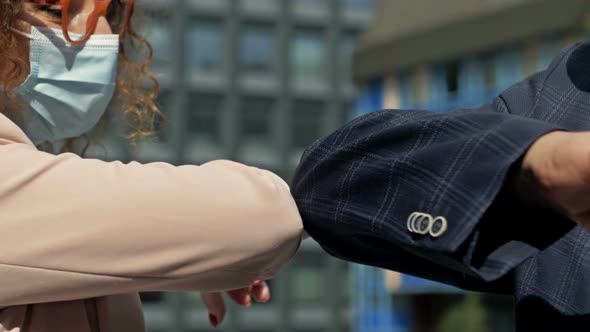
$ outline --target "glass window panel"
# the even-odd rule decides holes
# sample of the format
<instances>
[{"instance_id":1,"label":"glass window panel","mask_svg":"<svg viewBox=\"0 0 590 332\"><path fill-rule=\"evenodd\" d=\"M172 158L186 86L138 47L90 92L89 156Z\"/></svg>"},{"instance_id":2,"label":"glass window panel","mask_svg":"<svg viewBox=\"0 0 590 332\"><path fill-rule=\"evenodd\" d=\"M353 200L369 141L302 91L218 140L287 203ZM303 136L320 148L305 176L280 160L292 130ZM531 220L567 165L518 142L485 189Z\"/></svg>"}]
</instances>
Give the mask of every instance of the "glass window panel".
<instances>
[{"instance_id":1,"label":"glass window panel","mask_svg":"<svg viewBox=\"0 0 590 332\"><path fill-rule=\"evenodd\" d=\"M199 94L197 93L192 95L191 94L188 112L188 131L192 137L201 138L216 142L219 140L218 119L221 115L223 104L223 97L218 95L210 94Z\"/></svg>"},{"instance_id":2,"label":"glass window panel","mask_svg":"<svg viewBox=\"0 0 590 332\"><path fill-rule=\"evenodd\" d=\"M201 70L217 70L221 69L223 61L223 28L220 21L200 21L192 23L188 30L187 39L187 59L189 66Z\"/></svg>"},{"instance_id":3,"label":"glass window panel","mask_svg":"<svg viewBox=\"0 0 590 332\"><path fill-rule=\"evenodd\" d=\"M292 68L294 76L298 79L313 80L322 80L325 76L324 68L326 63L325 58L325 48L323 35L321 31L313 30L301 30L296 33L293 40L292 55L291 59L292 63Z\"/></svg>"},{"instance_id":4,"label":"glass window panel","mask_svg":"<svg viewBox=\"0 0 590 332\"><path fill-rule=\"evenodd\" d=\"M356 11L361 10L366 12L370 12L373 11L377 4L377 0L342 0L342 5L345 10L350 11Z\"/></svg>"},{"instance_id":5,"label":"glass window panel","mask_svg":"<svg viewBox=\"0 0 590 332\"><path fill-rule=\"evenodd\" d=\"M342 105L342 110L340 114L339 121L339 125L341 126L345 124L351 120L356 114L356 104L353 102L347 102Z\"/></svg>"},{"instance_id":6,"label":"glass window panel","mask_svg":"<svg viewBox=\"0 0 590 332\"><path fill-rule=\"evenodd\" d=\"M281 5L281 1L271 0L241 0L240 3L241 10L244 12L243 15L256 17L260 18L263 17L271 19L279 15Z\"/></svg>"},{"instance_id":7,"label":"glass window panel","mask_svg":"<svg viewBox=\"0 0 590 332\"><path fill-rule=\"evenodd\" d=\"M495 55L495 81L498 89L505 89L522 79L524 75L523 60L521 49L514 48L501 50Z\"/></svg>"},{"instance_id":8,"label":"glass window panel","mask_svg":"<svg viewBox=\"0 0 590 332\"><path fill-rule=\"evenodd\" d=\"M292 6L296 9L302 9L306 10L311 9L318 9L325 8L326 4L325 0L290 0Z\"/></svg>"},{"instance_id":9,"label":"glass window panel","mask_svg":"<svg viewBox=\"0 0 590 332\"><path fill-rule=\"evenodd\" d=\"M218 4L223 1L217 0L192 0L192 2L193 2L200 5L207 5L212 6Z\"/></svg>"},{"instance_id":10,"label":"glass window panel","mask_svg":"<svg viewBox=\"0 0 590 332\"><path fill-rule=\"evenodd\" d=\"M399 80L400 108L405 109L413 107L417 104L415 84L411 72L407 71L408 72L402 72L399 76Z\"/></svg>"},{"instance_id":11,"label":"glass window panel","mask_svg":"<svg viewBox=\"0 0 590 332\"><path fill-rule=\"evenodd\" d=\"M170 63L172 55L170 51L172 49L171 38L170 39L171 31L168 22L166 18L161 18L159 19L154 19L150 24L145 37L150 43L153 48L153 57L152 64L156 67L161 67Z\"/></svg>"},{"instance_id":12,"label":"glass window panel","mask_svg":"<svg viewBox=\"0 0 590 332\"><path fill-rule=\"evenodd\" d=\"M241 0L242 6L244 8L253 8L258 9L269 8L273 8L273 9L277 7L277 1L275 0Z\"/></svg>"},{"instance_id":13,"label":"glass window panel","mask_svg":"<svg viewBox=\"0 0 590 332\"><path fill-rule=\"evenodd\" d=\"M251 97L245 99L243 102L243 110L240 112L242 129L242 136L247 139L262 140L269 140L271 136L271 126L273 102L272 99L266 98Z\"/></svg>"},{"instance_id":14,"label":"glass window panel","mask_svg":"<svg viewBox=\"0 0 590 332\"><path fill-rule=\"evenodd\" d=\"M295 259L292 270L290 273L291 284L289 286L291 287L295 305L300 304L316 304L326 295L326 280L325 257L326 256L308 253L300 253Z\"/></svg>"},{"instance_id":15,"label":"glass window panel","mask_svg":"<svg viewBox=\"0 0 590 332\"><path fill-rule=\"evenodd\" d=\"M266 72L271 71L273 62L273 49L274 45L273 40L273 34L272 27L264 25L249 25L244 29L240 39L240 54L239 59L240 65L245 71Z\"/></svg>"},{"instance_id":16,"label":"glass window panel","mask_svg":"<svg viewBox=\"0 0 590 332\"><path fill-rule=\"evenodd\" d=\"M496 79L495 64L494 60L493 55L487 54L482 57L483 69L484 81L485 91L492 91L496 89Z\"/></svg>"},{"instance_id":17,"label":"glass window panel","mask_svg":"<svg viewBox=\"0 0 590 332\"><path fill-rule=\"evenodd\" d=\"M294 296L297 302L311 302L316 303L322 299L324 295L324 276L321 269L310 267L301 267L299 268L294 268L292 279L293 283Z\"/></svg>"},{"instance_id":18,"label":"glass window panel","mask_svg":"<svg viewBox=\"0 0 590 332\"><path fill-rule=\"evenodd\" d=\"M356 50L358 42L358 35L354 33L349 33L344 36L340 44L339 61L340 70L343 75L343 79L351 80L352 76L352 61L354 53Z\"/></svg>"},{"instance_id":19,"label":"glass window panel","mask_svg":"<svg viewBox=\"0 0 590 332\"><path fill-rule=\"evenodd\" d=\"M473 57L461 61L459 71L458 81L459 93L462 97L467 98L475 94L480 94L486 91L486 80L490 80L486 76L486 71L485 64L481 57Z\"/></svg>"},{"instance_id":20,"label":"glass window panel","mask_svg":"<svg viewBox=\"0 0 590 332\"><path fill-rule=\"evenodd\" d=\"M322 121L324 113L324 106L321 102L307 101L300 101L295 103L293 116L292 141L294 146L298 148L304 148L308 146L316 140L320 138L322 133Z\"/></svg>"}]
</instances>

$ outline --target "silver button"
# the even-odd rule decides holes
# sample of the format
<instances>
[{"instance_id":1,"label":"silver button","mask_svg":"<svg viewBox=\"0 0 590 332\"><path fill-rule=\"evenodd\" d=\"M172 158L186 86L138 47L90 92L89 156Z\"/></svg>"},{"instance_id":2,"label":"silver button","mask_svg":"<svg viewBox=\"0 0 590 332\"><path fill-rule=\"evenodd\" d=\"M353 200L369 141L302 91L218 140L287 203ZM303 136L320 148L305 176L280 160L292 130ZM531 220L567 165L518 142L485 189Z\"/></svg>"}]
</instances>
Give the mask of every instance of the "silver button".
<instances>
[{"instance_id":1,"label":"silver button","mask_svg":"<svg viewBox=\"0 0 590 332\"><path fill-rule=\"evenodd\" d=\"M415 212L409 215L407 222L407 228L409 232L414 233L415 233L414 229L413 228L413 223L415 218L416 218L418 214L419 213Z\"/></svg>"},{"instance_id":2,"label":"silver button","mask_svg":"<svg viewBox=\"0 0 590 332\"><path fill-rule=\"evenodd\" d=\"M407 228L409 232L424 235L428 234L434 238L437 238L441 236L446 232L448 227L448 223L445 217L439 216L435 218L431 215L426 213L418 212L414 212L408 217L407 224Z\"/></svg>"},{"instance_id":3,"label":"silver button","mask_svg":"<svg viewBox=\"0 0 590 332\"><path fill-rule=\"evenodd\" d=\"M429 233L429 230L433 221L433 216L424 214L419 218L416 219L414 223L414 228L418 234L425 235Z\"/></svg>"},{"instance_id":4,"label":"silver button","mask_svg":"<svg viewBox=\"0 0 590 332\"><path fill-rule=\"evenodd\" d=\"M447 231L448 225L447 219L441 216L440 216L435 218L434 217L433 221L430 226L428 232L433 238L437 238L441 236Z\"/></svg>"},{"instance_id":5,"label":"silver button","mask_svg":"<svg viewBox=\"0 0 590 332\"><path fill-rule=\"evenodd\" d=\"M430 224L434 221L432 216L428 214L419 212L413 212L409 217L407 223L407 227L410 232L419 234L424 235L428 234L430 228Z\"/></svg>"}]
</instances>

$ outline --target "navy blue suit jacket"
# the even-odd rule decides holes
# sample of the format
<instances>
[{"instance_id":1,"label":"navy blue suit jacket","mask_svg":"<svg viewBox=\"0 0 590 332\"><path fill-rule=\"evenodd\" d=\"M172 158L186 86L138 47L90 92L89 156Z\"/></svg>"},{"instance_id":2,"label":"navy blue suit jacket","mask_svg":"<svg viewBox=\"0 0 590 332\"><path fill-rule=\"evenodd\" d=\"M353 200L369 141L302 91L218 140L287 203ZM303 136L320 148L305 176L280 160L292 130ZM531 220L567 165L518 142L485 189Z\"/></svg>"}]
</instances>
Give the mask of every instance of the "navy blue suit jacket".
<instances>
[{"instance_id":1,"label":"navy blue suit jacket","mask_svg":"<svg viewBox=\"0 0 590 332\"><path fill-rule=\"evenodd\" d=\"M307 231L329 254L354 262L376 266L447 283L470 290L511 294L516 297L516 323L518 331L590 331L590 235L565 217L544 207L525 204L505 186L506 179L532 143L541 136L553 130L590 131L590 43L581 43L564 50L547 69L510 88L490 103L479 108L442 113L419 111L386 110L372 113L354 120L334 133L316 142L305 152L295 176L292 189ZM416 234L407 224L416 211L434 217L444 217L447 226L439 237Z\"/></svg>"}]
</instances>

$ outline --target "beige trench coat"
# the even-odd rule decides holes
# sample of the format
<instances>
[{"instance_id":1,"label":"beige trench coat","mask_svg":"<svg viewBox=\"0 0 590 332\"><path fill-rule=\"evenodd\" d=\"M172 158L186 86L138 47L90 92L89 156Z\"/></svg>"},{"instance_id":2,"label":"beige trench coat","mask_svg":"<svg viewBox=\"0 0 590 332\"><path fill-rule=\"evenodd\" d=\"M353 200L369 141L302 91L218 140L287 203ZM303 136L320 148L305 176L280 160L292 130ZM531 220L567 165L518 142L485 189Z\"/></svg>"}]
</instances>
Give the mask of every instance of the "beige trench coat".
<instances>
[{"instance_id":1,"label":"beige trench coat","mask_svg":"<svg viewBox=\"0 0 590 332\"><path fill-rule=\"evenodd\" d=\"M148 164L109 162L81 158L73 154L53 155L38 151L20 129L6 117L0 115L0 331L23 332L141 332L145 330L138 291L211 291L232 289L246 286L255 280L271 278L296 252L302 237L302 223L288 187L279 177L267 171L227 161L215 161L199 166L176 167L163 163Z\"/></svg>"}]
</instances>

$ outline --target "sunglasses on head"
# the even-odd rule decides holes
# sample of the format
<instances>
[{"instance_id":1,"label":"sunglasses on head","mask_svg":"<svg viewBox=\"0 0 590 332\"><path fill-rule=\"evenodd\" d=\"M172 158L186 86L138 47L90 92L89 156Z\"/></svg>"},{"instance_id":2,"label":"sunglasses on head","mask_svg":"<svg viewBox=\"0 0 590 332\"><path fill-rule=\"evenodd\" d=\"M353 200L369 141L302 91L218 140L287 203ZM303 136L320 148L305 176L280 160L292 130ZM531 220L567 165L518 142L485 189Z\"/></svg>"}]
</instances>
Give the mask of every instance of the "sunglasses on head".
<instances>
[{"instance_id":1,"label":"sunglasses on head","mask_svg":"<svg viewBox=\"0 0 590 332\"><path fill-rule=\"evenodd\" d=\"M107 17L107 16L112 0L94 0L95 6L94 10L88 17L86 25L86 30L82 37L78 40L73 40L70 36L68 28L69 22L69 12L71 0L27 0L28 2L43 6L44 5L57 5L61 6L62 16L62 27L64 35L67 41L75 45L83 44L85 42L94 34L100 17ZM127 0L126 3L125 15L122 22L119 31L119 33L122 37L128 27L134 4L134 0Z\"/></svg>"}]
</instances>

